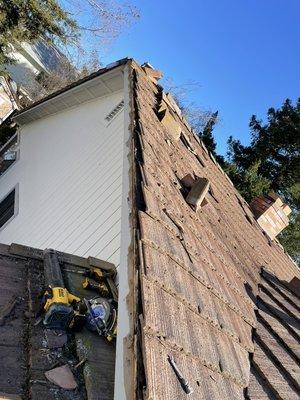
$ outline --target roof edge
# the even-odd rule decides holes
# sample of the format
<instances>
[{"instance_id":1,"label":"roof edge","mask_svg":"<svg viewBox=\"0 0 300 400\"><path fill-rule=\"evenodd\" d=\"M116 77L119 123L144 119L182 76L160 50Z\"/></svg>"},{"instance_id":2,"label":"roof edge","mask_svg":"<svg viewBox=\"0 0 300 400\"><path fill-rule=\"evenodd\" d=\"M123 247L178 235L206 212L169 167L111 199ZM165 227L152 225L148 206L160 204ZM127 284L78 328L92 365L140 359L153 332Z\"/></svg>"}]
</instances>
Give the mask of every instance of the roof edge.
<instances>
[{"instance_id":1,"label":"roof edge","mask_svg":"<svg viewBox=\"0 0 300 400\"><path fill-rule=\"evenodd\" d=\"M47 102L48 101L74 88L80 86L80 85L100 76L117 68L123 66L132 61L132 58L123 58L107 65L107 66L96 71L87 76L76 81L64 87L33 103L16 113L13 118L14 120L36 107Z\"/></svg>"}]
</instances>

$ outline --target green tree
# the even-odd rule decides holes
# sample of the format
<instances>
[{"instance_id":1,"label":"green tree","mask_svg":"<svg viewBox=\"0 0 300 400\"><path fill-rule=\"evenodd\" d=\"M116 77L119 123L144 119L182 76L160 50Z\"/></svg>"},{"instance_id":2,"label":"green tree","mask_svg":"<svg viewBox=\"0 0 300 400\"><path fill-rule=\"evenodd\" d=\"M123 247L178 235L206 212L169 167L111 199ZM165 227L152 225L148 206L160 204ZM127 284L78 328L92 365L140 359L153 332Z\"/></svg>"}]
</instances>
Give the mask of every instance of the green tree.
<instances>
[{"instance_id":1,"label":"green tree","mask_svg":"<svg viewBox=\"0 0 300 400\"><path fill-rule=\"evenodd\" d=\"M60 7L57 1L53 0L32 0L28 1L20 0L4 0L0 2L0 63L2 64L14 61L9 57L10 45L17 45L21 42L33 42L42 37L46 40L53 43L58 41L64 44L76 41L78 37L78 26L75 20L64 9Z\"/></svg>"},{"instance_id":2,"label":"green tree","mask_svg":"<svg viewBox=\"0 0 300 400\"><path fill-rule=\"evenodd\" d=\"M217 154L216 150L217 144L215 140L213 132L214 128L218 121L218 111L217 111L213 113L212 112L202 130L198 131L198 135L201 139L205 145L207 149L211 152L219 164L224 168L227 164L224 157L218 154Z\"/></svg>"},{"instance_id":3,"label":"green tree","mask_svg":"<svg viewBox=\"0 0 300 400\"><path fill-rule=\"evenodd\" d=\"M270 180L258 173L261 163L260 159L251 165L247 169L243 170L239 170L235 163L231 163L225 162L223 168L230 178L236 187L245 199L249 202L254 198L261 194L269 191L271 186Z\"/></svg>"},{"instance_id":4,"label":"green tree","mask_svg":"<svg viewBox=\"0 0 300 400\"><path fill-rule=\"evenodd\" d=\"M272 189L285 197L286 201L295 208L300 208L299 201L295 198L293 190L294 185L300 182L300 98L294 106L288 98L284 103L282 107L277 110L271 107L268 111L266 124L256 118L256 116L252 116L250 123L252 138L250 146L244 146L237 140L229 138L229 153L230 159L241 171L245 171L256 162L260 159L260 164L258 170L258 174L270 180Z\"/></svg>"},{"instance_id":5,"label":"green tree","mask_svg":"<svg viewBox=\"0 0 300 400\"><path fill-rule=\"evenodd\" d=\"M15 61L10 56L11 45L18 45L22 42L33 43L42 39L54 44L63 52L77 69L81 69L89 60L91 53L96 52L99 63L100 54L118 35L136 19L139 18L139 12L136 7L117 0L110 1L98 0L69 0L65 2L58 0L1 0L0 5L0 65Z\"/></svg>"},{"instance_id":6,"label":"green tree","mask_svg":"<svg viewBox=\"0 0 300 400\"><path fill-rule=\"evenodd\" d=\"M218 111L212 113L206 124L203 129L202 132L199 132L199 136L203 141L205 145L209 151L216 155L216 147L217 145L214 138L213 134L213 130L218 118Z\"/></svg>"},{"instance_id":7,"label":"green tree","mask_svg":"<svg viewBox=\"0 0 300 400\"><path fill-rule=\"evenodd\" d=\"M300 265L300 249L299 251L300 245L300 214L294 211L290 217L290 222L288 226L281 232L278 238L285 249L296 262Z\"/></svg>"},{"instance_id":8,"label":"green tree","mask_svg":"<svg viewBox=\"0 0 300 400\"><path fill-rule=\"evenodd\" d=\"M229 137L229 158L230 162L227 166L230 177L244 196L249 200L259 194L266 192L270 189L279 193L292 208L293 212L290 218L290 225L277 237L294 258L299 261L300 257L300 175L300 98L294 106L288 98L279 109L270 108L267 113L267 119L265 123L252 116L250 123L252 138L250 146L243 146L239 141ZM247 184L249 189L249 194L247 194Z\"/></svg>"}]
</instances>

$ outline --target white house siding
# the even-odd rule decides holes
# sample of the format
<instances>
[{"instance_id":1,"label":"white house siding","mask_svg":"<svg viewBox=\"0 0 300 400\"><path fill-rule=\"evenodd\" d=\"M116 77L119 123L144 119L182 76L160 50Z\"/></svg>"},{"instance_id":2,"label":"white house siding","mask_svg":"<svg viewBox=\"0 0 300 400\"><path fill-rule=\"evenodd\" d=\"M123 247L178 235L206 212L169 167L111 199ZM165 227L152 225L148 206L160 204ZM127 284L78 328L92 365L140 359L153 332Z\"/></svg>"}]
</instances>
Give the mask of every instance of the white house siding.
<instances>
[{"instance_id":1,"label":"white house siding","mask_svg":"<svg viewBox=\"0 0 300 400\"><path fill-rule=\"evenodd\" d=\"M19 184L19 214L0 231L0 243L10 244L14 242L39 248L51 248L82 256L93 256L119 264L120 246L122 179L124 128L124 114L122 110L108 125L104 118L123 98L123 91L82 104L77 107L33 122L23 126L20 135L20 158L0 179L0 198L4 197L15 185Z\"/></svg>"}]
</instances>

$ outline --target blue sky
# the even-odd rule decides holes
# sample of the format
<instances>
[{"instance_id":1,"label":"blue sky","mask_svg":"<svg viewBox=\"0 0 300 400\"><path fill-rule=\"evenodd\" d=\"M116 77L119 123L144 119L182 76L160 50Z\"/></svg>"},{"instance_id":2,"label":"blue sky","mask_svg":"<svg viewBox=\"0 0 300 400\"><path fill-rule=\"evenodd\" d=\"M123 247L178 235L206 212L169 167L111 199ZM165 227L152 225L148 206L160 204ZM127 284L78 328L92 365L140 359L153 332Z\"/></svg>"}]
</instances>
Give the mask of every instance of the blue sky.
<instances>
[{"instance_id":1,"label":"blue sky","mask_svg":"<svg viewBox=\"0 0 300 400\"><path fill-rule=\"evenodd\" d=\"M196 101L206 109L219 110L221 120L215 131L215 137L218 144L218 151L224 154L226 150L226 140L231 134L246 144L250 139L248 124L251 115L256 114L262 119L270 106L278 107L288 97L295 101L300 95L300 0L195 0L177 1L138 0L130 1L140 9L141 17L131 28L124 32L104 56L102 60L107 63L125 56L133 56L138 62L148 61L154 66L162 70L165 76L172 78L177 85L192 80L199 82L201 86L191 94L191 100Z\"/></svg>"}]
</instances>

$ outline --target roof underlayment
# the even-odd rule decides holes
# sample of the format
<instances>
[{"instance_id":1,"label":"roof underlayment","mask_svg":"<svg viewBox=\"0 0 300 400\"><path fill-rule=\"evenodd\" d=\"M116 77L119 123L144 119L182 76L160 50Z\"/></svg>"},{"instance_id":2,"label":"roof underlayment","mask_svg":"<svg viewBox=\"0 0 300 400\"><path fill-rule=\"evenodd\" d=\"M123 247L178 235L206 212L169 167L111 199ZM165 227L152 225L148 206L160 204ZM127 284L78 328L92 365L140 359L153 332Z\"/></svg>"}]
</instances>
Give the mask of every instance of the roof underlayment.
<instances>
[{"instance_id":1,"label":"roof underlayment","mask_svg":"<svg viewBox=\"0 0 300 400\"><path fill-rule=\"evenodd\" d=\"M169 101L164 103L166 98L160 86L137 64L133 63L132 93L133 109L133 130L137 157L136 198L138 220L136 228L139 257L136 267L139 275L136 321L136 333L141 352L137 357L137 390L139 398L150 399L256 399L294 399L299 393L299 358L286 347L298 345L299 337L293 324L299 315L299 298L293 294L293 307L288 299L284 299L285 308L280 309L279 314L268 314L268 324L275 326L265 333L265 325L261 323L262 303L265 292L259 285L263 285L260 274L262 267L268 270L280 280L288 282L300 275L299 270L279 244L271 240L264 234L252 215L248 205L233 186L230 180ZM196 212L186 201L186 190L181 179L190 173L209 180L211 189L206 196L207 204ZM188 397L167 358L173 356L177 366L194 391ZM273 354L279 354L277 359L269 357L270 365L262 360L260 341L253 339L253 332L255 338L263 337ZM159 110L166 107L176 124L161 122ZM290 380L282 372L283 365L286 370L292 369ZM259 396L253 395L255 384L260 386ZM270 366L271 376L264 381L264 374ZM278 398L279 384L284 386ZM175 129L177 123L180 127L180 135ZM273 333L278 328L280 338ZM281 317L285 322L281 331ZM284 358L285 351L290 359ZM254 382L254 374L258 380Z\"/></svg>"}]
</instances>

